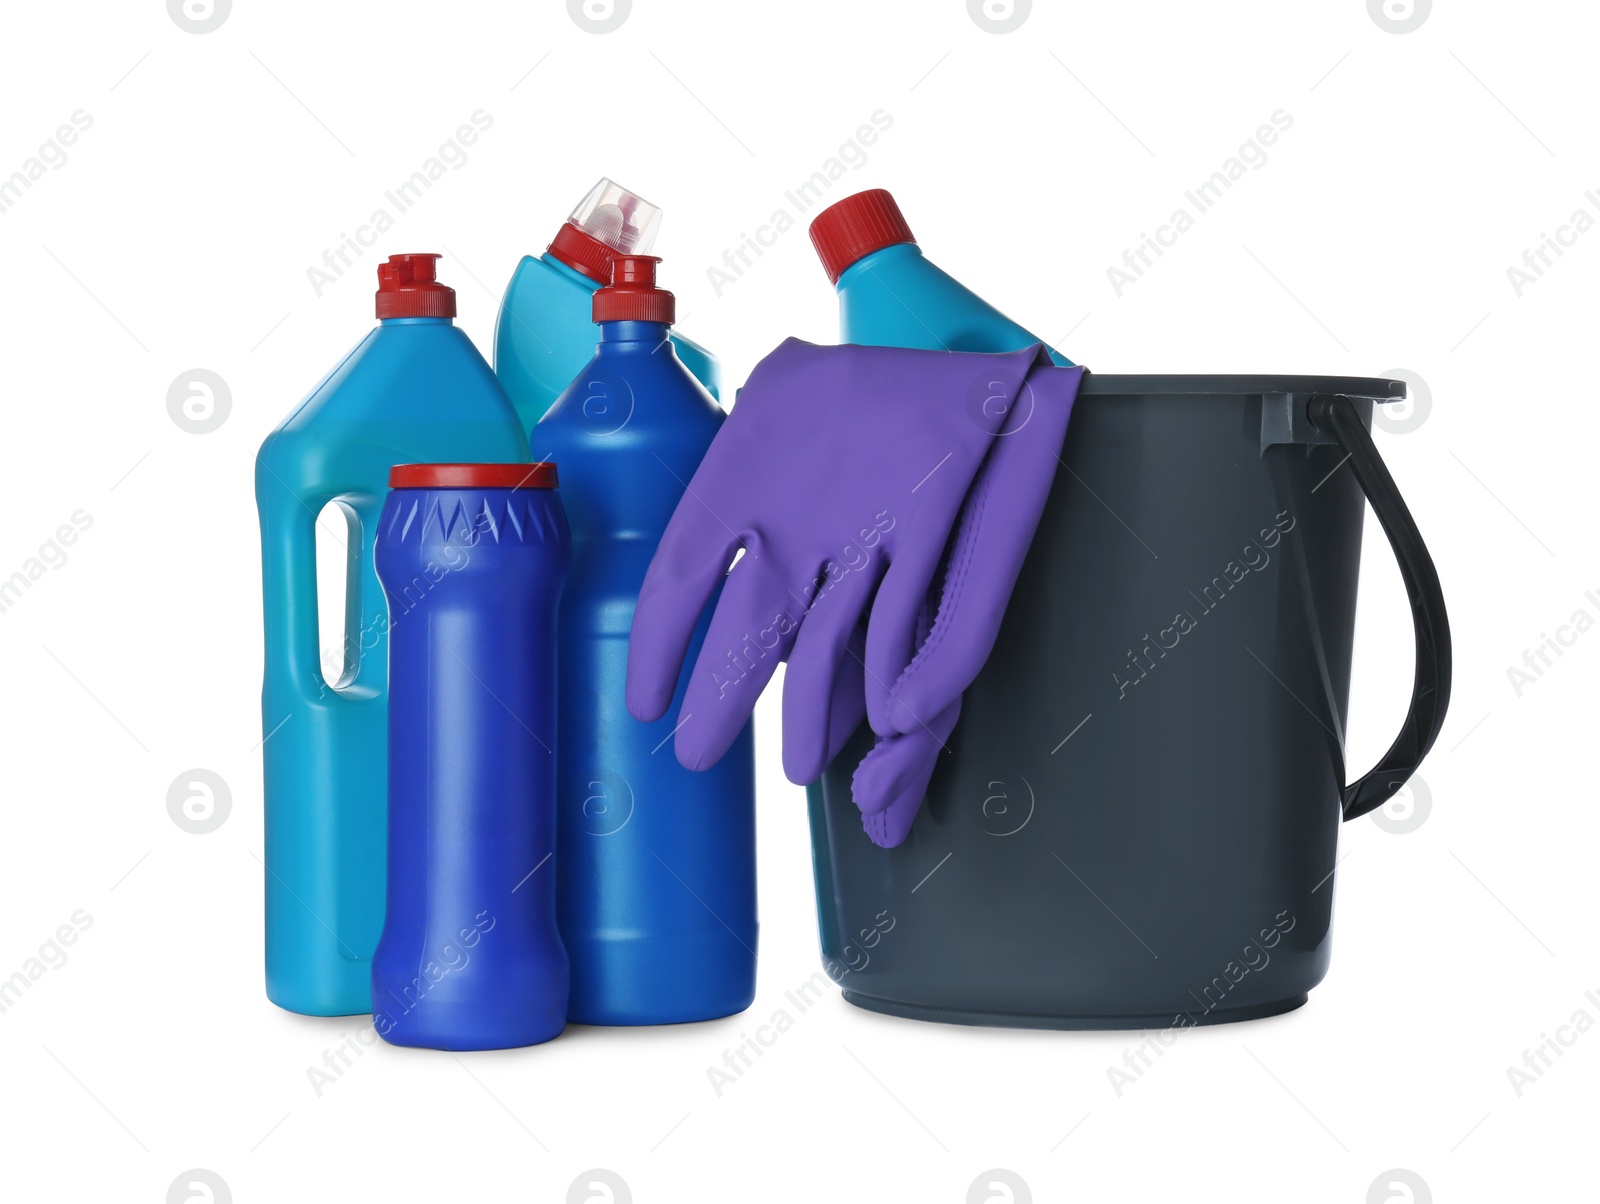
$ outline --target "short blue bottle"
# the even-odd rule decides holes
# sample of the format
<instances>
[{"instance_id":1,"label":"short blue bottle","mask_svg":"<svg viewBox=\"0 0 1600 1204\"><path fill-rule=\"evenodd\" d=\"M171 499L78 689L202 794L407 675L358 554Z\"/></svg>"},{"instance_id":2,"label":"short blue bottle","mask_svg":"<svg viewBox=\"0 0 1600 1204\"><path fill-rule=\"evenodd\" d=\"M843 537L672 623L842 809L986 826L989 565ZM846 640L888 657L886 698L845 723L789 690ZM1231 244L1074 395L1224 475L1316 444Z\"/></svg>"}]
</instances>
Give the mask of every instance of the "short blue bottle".
<instances>
[{"instance_id":1,"label":"short blue bottle","mask_svg":"<svg viewBox=\"0 0 1600 1204\"><path fill-rule=\"evenodd\" d=\"M374 1028L389 1043L449 1050L497 1049L536 1044L560 1034L566 1022L569 964L556 926L555 795L557 601L569 567L571 542L552 464L407 464L394 468L377 535L376 566L389 605L389 737L387 907L372 967Z\"/></svg>"},{"instance_id":2,"label":"short blue bottle","mask_svg":"<svg viewBox=\"0 0 1600 1204\"><path fill-rule=\"evenodd\" d=\"M624 702L629 636L639 591L666 524L726 415L681 363L668 336L675 309L671 294L655 287L655 257L622 255L614 261L612 284L593 294L600 341L592 359L534 429L531 442L539 458L560 462L563 494L572 532L573 569L559 609L561 723L558 735L558 910L573 973L568 1019L584 1024L649 1025L709 1019L743 1011L754 997L757 941L753 739L748 724L723 760L707 771L691 772L676 762L671 737L681 719L684 683L663 719L645 725L630 716ZM709 607L688 653L692 665L709 622Z\"/></svg>"}]
</instances>

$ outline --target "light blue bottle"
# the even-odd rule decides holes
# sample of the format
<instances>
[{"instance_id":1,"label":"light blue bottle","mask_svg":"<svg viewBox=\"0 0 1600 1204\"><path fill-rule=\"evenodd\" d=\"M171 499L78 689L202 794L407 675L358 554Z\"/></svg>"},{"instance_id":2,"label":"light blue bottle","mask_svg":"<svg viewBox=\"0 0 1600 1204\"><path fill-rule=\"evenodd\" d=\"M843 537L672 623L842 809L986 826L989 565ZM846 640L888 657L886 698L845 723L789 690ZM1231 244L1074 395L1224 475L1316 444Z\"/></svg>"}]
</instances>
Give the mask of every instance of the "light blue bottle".
<instances>
[{"instance_id":1,"label":"light blue bottle","mask_svg":"<svg viewBox=\"0 0 1600 1204\"><path fill-rule=\"evenodd\" d=\"M529 451L519 419L485 360L454 323L455 293L434 280L436 255L397 255L379 267L378 324L264 442L256 460L256 493L262 534L265 649L263 700L267 994L285 1009L318 1016L371 1012L371 958L385 919L387 608L374 566L373 546L390 470L399 463L455 461L527 461ZM337 501L343 514L339 532L349 550L342 674L327 681L318 647L315 526L324 505ZM433 582L420 578L414 588L425 594Z\"/></svg>"},{"instance_id":2,"label":"light blue bottle","mask_svg":"<svg viewBox=\"0 0 1600 1204\"><path fill-rule=\"evenodd\" d=\"M809 228L812 241L840 297L840 340L852 344L985 353L1011 352L1041 341L925 258L894 199L886 190L874 189L849 196L820 213ZM1054 363L1070 367L1073 361L1047 347Z\"/></svg>"},{"instance_id":3,"label":"light blue bottle","mask_svg":"<svg viewBox=\"0 0 1600 1204\"><path fill-rule=\"evenodd\" d=\"M542 256L524 255L507 286L496 325L494 367L531 437L532 428L593 356L596 336L591 316L592 293L610 280L612 261L620 254L648 254L656 236L662 212L654 205L603 177L573 212ZM721 366L709 351L675 332L670 336L680 361L716 399L721 395Z\"/></svg>"}]
</instances>

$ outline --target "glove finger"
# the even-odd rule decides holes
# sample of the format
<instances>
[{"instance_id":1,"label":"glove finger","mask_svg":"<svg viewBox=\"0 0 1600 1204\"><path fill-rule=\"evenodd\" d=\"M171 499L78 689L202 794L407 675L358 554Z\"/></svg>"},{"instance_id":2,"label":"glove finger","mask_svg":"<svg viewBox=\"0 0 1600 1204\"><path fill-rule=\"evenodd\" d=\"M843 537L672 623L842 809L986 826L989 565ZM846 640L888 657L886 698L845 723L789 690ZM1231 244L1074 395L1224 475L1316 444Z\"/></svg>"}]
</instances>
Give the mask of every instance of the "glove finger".
<instances>
[{"instance_id":1,"label":"glove finger","mask_svg":"<svg viewBox=\"0 0 1600 1204\"><path fill-rule=\"evenodd\" d=\"M631 628L625 694L627 709L636 718L650 723L660 718L670 707L692 636L708 600L724 579L728 566L742 541L740 533L728 529L695 496L686 494L681 500L652 559L640 591Z\"/></svg>"},{"instance_id":2,"label":"glove finger","mask_svg":"<svg viewBox=\"0 0 1600 1204\"><path fill-rule=\"evenodd\" d=\"M916 733L882 738L858 767L852 786L852 794L863 811L863 827L872 842L888 849L904 842L919 812L945 741L960 715L959 700L935 717L929 728Z\"/></svg>"},{"instance_id":3,"label":"glove finger","mask_svg":"<svg viewBox=\"0 0 1600 1204\"><path fill-rule=\"evenodd\" d=\"M922 798L921 794L907 794L898 799L883 811L862 815L863 829L873 843L881 848L894 848L904 843L921 808Z\"/></svg>"},{"instance_id":4,"label":"glove finger","mask_svg":"<svg viewBox=\"0 0 1600 1204\"><path fill-rule=\"evenodd\" d=\"M752 546L727 578L688 681L675 742L676 755L683 766L695 771L713 766L737 738L777 665L787 657L795 637L802 605L786 591L796 574L783 569L758 546Z\"/></svg>"},{"instance_id":5,"label":"glove finger","mask_svg":"<svg viewBox=\"0 0 1600 1204\"><path fill-rule=\"evenodd\" d=\"M937 713L969 687L987 661L1052 487L1082 368L1036 370L1029 378L1033 407L1023 424L997 438L966 499L951 542L948 565L929 632L888 692L883 716L887 730L910 732L920 726L922 716Z\"/></svg>"},{"instance_id":6,"label":"glove finger","mask_svg":"<svg viewBox=\"0 0 1600 1204\"><path fill-rule=\"evenodd\" d=\"M822 759L824 769L835 760L865 720L866 704L863 685L864 673L865 623L859 623L846 644L846 655L840 660L834 680L827 748Z\"/></svg>"},{"instance_id":7,"label":"glove finger","mask_svg":"<svg viewBox=\"0 0 1600 1204\"><path fill-rule=\"evenodd\" d=\"M947 751L946 741L960 714L960 700L934 716L929 725L912 733L881 736L858 765L852 780L852 795L858 807L867 815L883 811L909 792L924 790L939 756Z\"/></svg>"},{"instance_id":8,"label":"glove finger","mask_svg":"<svg viewBox=\"0 0 1600 1204\"><path fill-rule=\"evenodd\" d=\"M874 557L822 587L805 614L788 660L783 693L783 758L786 777L795 784L809 784L820 775L860 723L866 709L861 687L862 617L880 577L881 557Z\"/></svg>"},{"instance_id":9,"label":"glove finger","mask_svg":"<svg viewBox=\"0 0 1600 1204\"><path fill-rule=\"evenodd\" d=\"M918 621L938 570L946 538L956 515L953 511L947 516L919 510L916 525L908 523L871 606L866 637L865 682L868 715L874 730L883 735L899 729L889 726L894 685L914 656L918 645ZM939 712L928 710L922 717L926 722Z\"/></svg>"}]
</instances>

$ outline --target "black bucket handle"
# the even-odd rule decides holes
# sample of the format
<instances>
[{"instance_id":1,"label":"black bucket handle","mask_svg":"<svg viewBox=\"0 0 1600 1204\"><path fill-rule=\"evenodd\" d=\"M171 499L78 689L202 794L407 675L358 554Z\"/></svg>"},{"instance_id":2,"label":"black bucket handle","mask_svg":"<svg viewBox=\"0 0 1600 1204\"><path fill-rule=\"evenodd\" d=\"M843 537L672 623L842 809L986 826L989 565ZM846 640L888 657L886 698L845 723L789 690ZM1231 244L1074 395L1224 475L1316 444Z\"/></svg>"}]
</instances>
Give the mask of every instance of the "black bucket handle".
<instances>
[{"instance_id":1,"label":"black bucket handle","mask_svg":"<svg viewBox=\"0 0 1600 1204\"><path fill-rule=\"evenodd\" d=\"M1398 562L1412 612L1415 633L1416 661L1412 698L1399 734L1375 767L1359 779L1344 786L1341 793L1342 816L1347 821L1376 810L1399 791L1431 749L1445 721L1451 688L1452 648L1446 608L1438 575L1421 535L1371 437L1353 399L1346 395L1312 395L1306 408L1311 424L1343 447L1355 477L1384 530Z\"/></svg>"}]
</instances>

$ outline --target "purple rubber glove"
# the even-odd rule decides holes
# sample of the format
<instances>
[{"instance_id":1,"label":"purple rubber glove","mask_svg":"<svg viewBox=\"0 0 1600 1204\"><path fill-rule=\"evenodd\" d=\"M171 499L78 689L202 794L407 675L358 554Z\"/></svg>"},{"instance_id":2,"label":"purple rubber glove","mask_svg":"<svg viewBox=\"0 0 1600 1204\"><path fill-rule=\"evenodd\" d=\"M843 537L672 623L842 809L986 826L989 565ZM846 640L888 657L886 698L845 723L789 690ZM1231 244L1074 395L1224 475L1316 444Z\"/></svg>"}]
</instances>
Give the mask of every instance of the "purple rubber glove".
<instances>
[{"instance_id":1,"label":"purple rubber glove","mask_svg":"<svg viewBox=\"0 0 1600 1204\"><path fill-rule=\"evenodd\" d=\"M799 784L815 780L867 714L880 738L852 782L870 837L887 846L903 841L959 709L960 696L987 658L1050 487L1082 369L1052 367L1041 347L995 356L852 346L820 347L790 339L758 364L673 515L640 592L630 647L626 705L647 722L666 713L699 613L726 573L726 583L687 689L675 746L679 761L693 770L713 765L737 736L778 663L787 661L783 752L786 775Z\"/></svg>"}]
</instances>

